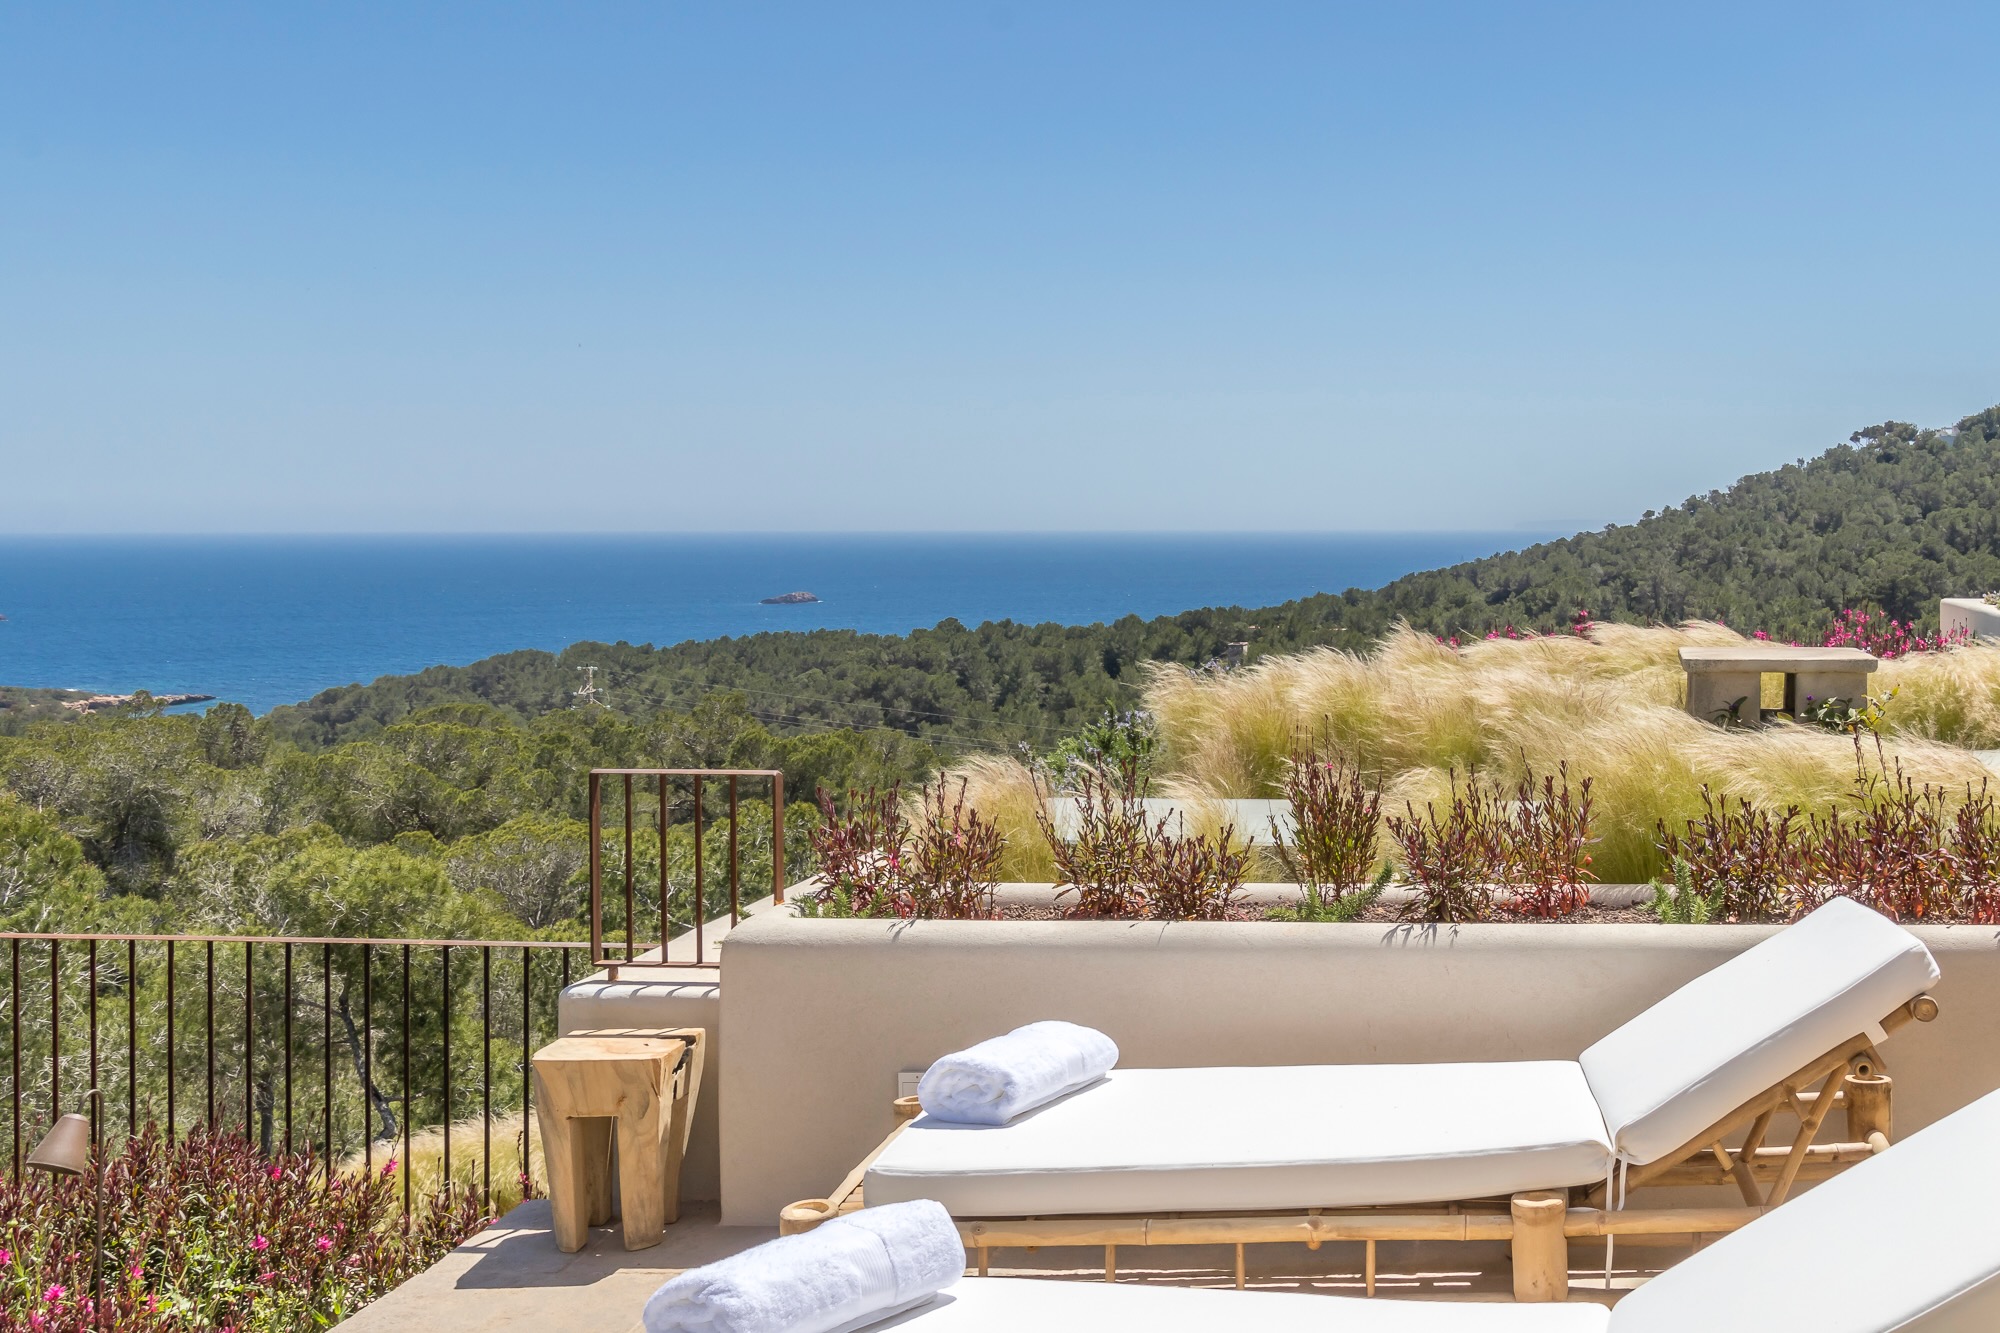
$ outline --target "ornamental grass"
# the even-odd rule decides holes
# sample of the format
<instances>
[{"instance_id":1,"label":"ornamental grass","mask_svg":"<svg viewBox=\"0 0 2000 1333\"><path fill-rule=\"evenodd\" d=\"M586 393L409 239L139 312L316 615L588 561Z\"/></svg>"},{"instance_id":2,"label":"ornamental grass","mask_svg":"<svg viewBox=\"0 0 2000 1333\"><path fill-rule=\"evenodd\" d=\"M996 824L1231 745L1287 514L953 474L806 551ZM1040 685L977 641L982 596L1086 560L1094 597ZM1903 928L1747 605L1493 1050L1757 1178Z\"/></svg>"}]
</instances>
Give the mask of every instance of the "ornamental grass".
<instances>
[{"instance_id":1,"label":"ornamental grass","mask_svg":"<svg viewBox=\"0 0 2000 1333\"><path fill-rule=\"evenodd\" d=\"M1326 649L1273 658L1225 675L1156 667L1146 694L1160 737L1159 787L1180 797L1272 797L1282 795L1285 767L1297 734L1309 730L1383 786L1385 812L1451 802L1453 773L1477 772L1507 787L1562 768L1592 782L1592 870L1604 882L1643 882L1667 873L1657 831L1702 815L1701 790L1768 809L1823 809L1854 791L1855 757L1851 738L1824 729L1786 725L1728 732L1685 713L1678 648L1749 643L1728 627L1695 621L1679 628L1595 624L1582 633L1493 639L1456 647L1404 628L1364 655ZM1917 784L1959 793L1988 775L1968 747L2000 747L2000 646L1970 645L1884 661L1874 685L1891 696L1882 711L1887 754Z\"/></svg>"}]
</instances>

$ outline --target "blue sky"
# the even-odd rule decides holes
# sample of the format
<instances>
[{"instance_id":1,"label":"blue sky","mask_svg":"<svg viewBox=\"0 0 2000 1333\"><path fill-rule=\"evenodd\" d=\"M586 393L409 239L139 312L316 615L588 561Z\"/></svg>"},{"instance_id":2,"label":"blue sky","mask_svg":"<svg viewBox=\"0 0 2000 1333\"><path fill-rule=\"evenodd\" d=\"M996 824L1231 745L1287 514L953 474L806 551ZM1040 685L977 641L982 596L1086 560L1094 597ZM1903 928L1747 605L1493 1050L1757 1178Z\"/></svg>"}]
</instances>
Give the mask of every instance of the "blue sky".
<instances>
[{"instance_id":1,"label":"blue sky","mask_svg":"<svg viewBox=\"0 0 2000 1333\"><path fill-rule=\"evenodd\" d=\"M1995 7L1146 4L20 6L0 8L0 527L7 531L1477 529L1595 527L1824 448L1885 417L1939 425L2000 400L1999 102L1984 69L2000 35Z\"/></svg>"}]
</instances>

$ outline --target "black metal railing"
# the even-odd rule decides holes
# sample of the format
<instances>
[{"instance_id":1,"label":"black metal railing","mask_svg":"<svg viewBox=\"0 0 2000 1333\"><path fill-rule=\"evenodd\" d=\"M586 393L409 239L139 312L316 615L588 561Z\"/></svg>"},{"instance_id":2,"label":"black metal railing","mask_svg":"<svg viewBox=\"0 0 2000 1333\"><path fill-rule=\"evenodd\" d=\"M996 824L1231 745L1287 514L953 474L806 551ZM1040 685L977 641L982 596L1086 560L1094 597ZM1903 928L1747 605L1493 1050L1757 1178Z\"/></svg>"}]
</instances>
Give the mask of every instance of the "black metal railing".
<instances>
[{"instance_id":1,"label":"black metal railing","mask_svg":"<svg viewBox=\"0 0 2000 1333\"><path fill-rule=\"evenodd\" d=\"M484 1202L493 1200L496 1163L531 1183L533 1134L529 1064L534 1049L558 1034L557 998L577 965L597 952L581 942L0 933L0 1000L7 1008L5 1163L18 1177L25 1154L56 1117L98 1088L104 1109L91 1122L100 1143L154 1124L171 1137L196 1127L239 1132L268 1153L312 1149L328 1168L374 1170L378 1160L401 1153L404 1208L411 1204L413 1136L441 1129L441 1178L453 1179L453 1131L477 1135L477 1180ZM496 1156L494 1126L511 1126L515 1143Z\"/></svg>"},{"instance_id":2,"label":"black metal railing","mask_svg":"<svg viewBox=\"0 0 2000 1333\"><path fill-rule=\"evenodd\" d=\"M724 914L734 926L742 916L746 856L766 873L775 902L785 901L784 776L777 770L680 769L593 769L589 775L590 865L590 959L616 979L621 969L713 966L714 960L704 929L706 920ZM752 822L751 811L762 812L763 802L745 809L743 782L768 784L768 822ZM620 855L621 893L605 894L606 847ZM678 932L691 936L691 945L675 958L668 945ZM606 939L623 933L623 954L606 948ZM607 809L604 787L610 779L616 798ZM646 894L637 888L650 880Z\"/></svg>"}]
</instances>

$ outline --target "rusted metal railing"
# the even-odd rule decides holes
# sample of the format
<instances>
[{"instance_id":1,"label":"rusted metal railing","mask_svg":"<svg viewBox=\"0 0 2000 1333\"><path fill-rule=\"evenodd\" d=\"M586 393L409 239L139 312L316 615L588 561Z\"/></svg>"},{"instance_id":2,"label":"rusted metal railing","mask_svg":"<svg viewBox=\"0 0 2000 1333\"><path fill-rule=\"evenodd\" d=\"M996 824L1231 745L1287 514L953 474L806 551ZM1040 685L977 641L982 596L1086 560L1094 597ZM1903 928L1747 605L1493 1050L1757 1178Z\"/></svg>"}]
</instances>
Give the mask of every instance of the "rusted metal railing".
<instances>
[{"instance_id":1,"label":"rusted metal railing","mask_svg":"<svg viewBox=\"0 0 2000 1333\"><path fill-rule=\"evenodd\" d=\"M409 1164L413 1135L443 1125L441 1174L452 1177L452 1126L479 1117L479 1187L490 1202L496 1163L493 1129L519 1113L519 1130L500 1167L530 1178L533 1131L529 1063L533 1050L558 1032L557 997L591 947L581 942L83 934L0 934L0 1002L6 1005L6 1121L0 1159L15 1177L40 1134L93 1087L104 1094L92 1131L101 1139L129 1135L152 1123L172 1137L197 1127L241 1133L268 1153L311 1148L326 1164L371 1170L391 1155ZM402 1171L403 1206L410 1208L412 1172ZM477 970L451 965L472 952L478 955Z\"/></svg>"},{"instance_id":2,"label":"rusted metal railing","mask_svg":"<svg viewBox=\"0 0 2000 1333\"><path fill-rule=\"evenodd\" d=\"M715 962L703 933L706 919L722 916L723 903L708 863L715 858L727 887L727 915L732 928L742 915L744 780L768 785L769 823L756 850L768 854L771 891L776 903L785 901L784 778L778 770L637 768L592 770L589 775L591 961L617 979L620 969L708 967ZM604 893L607 779L614 787L612 843L621 849L622 895ZM652 853L658 892L652 901L638 893L640 854ZM671 835L681 827L687 830L686 860L692 868L677 887ZM607 908L618 916L609 933L623 935L623 954L606 949ZM669 945L678 928L691 935L690 956L676 957ZM726 820L726 839L711 839L718 820ZM677 806L686 812L679 825L674 817ZM712 820L708 814L711 801L720 807ZM640 922L648 916L651 932Z\"/></svg>"}]
</instances>

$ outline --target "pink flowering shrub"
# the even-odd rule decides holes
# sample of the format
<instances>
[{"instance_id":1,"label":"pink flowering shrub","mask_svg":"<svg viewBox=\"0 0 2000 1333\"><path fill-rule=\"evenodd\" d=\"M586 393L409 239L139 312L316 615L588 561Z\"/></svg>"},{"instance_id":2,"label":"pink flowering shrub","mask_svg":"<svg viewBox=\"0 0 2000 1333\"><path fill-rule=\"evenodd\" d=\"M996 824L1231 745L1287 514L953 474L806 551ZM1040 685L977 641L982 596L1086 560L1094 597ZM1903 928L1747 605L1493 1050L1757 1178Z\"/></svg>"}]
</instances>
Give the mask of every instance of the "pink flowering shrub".
<instances>
[{"instance_id":1,"label":"pink flowering shrub","mask_svg":"<svg viewBox=\"0 0 2000 1333\"><path fill-rule=\"evenodd\" d=\"M1971 636L1968 630L1960 629L1927 636L1887 615L1876 615L1863 610L1847 609L1839 613L1823 641L1823 647L1855 647L1885 659L1916 653L1941 651L1967 643Z\"/></svg>"},{"instance_id":2,"label":"pink flowering shrub","mask_svg":"<svg viewBox=\"0 0 2000 1333\"><path fill-rule=\"evenodd\" d=\"M401 1216L401 1189L393 1163L373 1175L324 1178L318 1162L306 1154L270 1161L237 1136L196 1134L171 1145L150 1127L106 1164L102 1313L92 1310L94 1195L90 1178L53 1178L30 1170L18 1182L0 1178L0 1332L78 1333L99 1328L137 1333L231 1329L238 1333L283 1333L335 1324L425 1268L485 1223L475 1194L448 1188L417 1202L408 1220Z\"/></svg>"}]
</instances>

